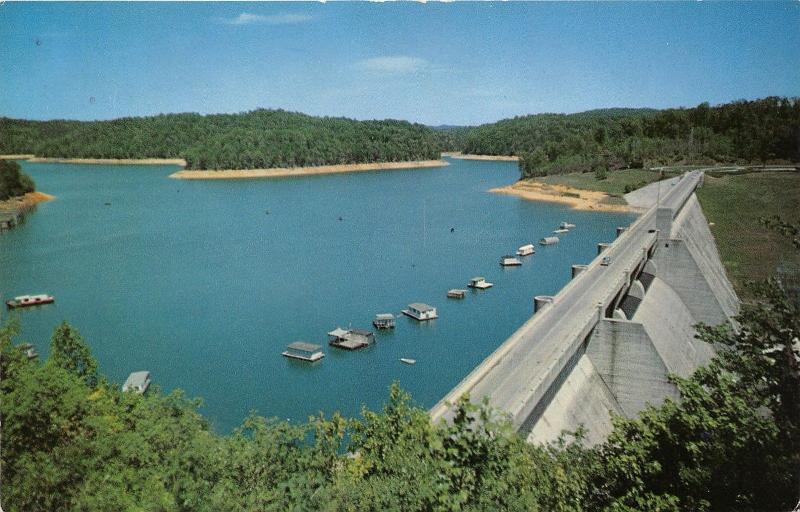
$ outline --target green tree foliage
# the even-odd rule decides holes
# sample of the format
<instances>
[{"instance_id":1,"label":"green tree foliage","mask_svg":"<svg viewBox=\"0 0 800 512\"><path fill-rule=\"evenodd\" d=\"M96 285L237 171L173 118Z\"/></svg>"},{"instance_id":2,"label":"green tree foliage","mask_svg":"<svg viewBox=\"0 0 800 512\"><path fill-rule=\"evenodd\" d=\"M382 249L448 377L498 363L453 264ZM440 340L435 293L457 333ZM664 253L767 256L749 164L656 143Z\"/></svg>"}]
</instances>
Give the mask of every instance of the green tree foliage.
<instances>
[{"instance_id":1,"label":"green tree foliage","mask_svg":"<svg viewBox=\"0 0 800 512\"><path fill-rule=\"evenodd\" d=\"M518 117L480 126L469 131L463 149L467 153L521 156L520 170L523 177L595 170L599 163L613 169L682 163L712 164L716 162L745 162L800 161L800 101L793 98L770 97L753 101L738 101L713 107L705 103L690 109L647 110L617 109L594 111L568 115L544 114ZM534 159L525 157L536 151L542 152ZM541 153L547 157L542 161Z\"/></svg>"},{"instance_id":2,"label":"green tree foliage","mask_svg":"<svg viewBox=\"0 0 800 512\"><path fill-rule=\"evenodd\" d=\"M22 172L19 166L16 162L7 160L0 160L0 201L13 197L18 197L35 190L35 185L32 179L26 174Z\"/></svg>"},{"instance_id":3,"label":"green tree foliage","mask_svg":"<svg viewBox=\"0 0 800 512\"><path fill-rule=\"evenodd\" d=\"M396 120L358 121L344 118L316 117L279 110L256 110L251 112L236 114L202 115L190 113L86 122L57 120L51 121L30 121L0 118L0 153L30 153L45 157L128 158L185 158L189 169L242 169L438 159L443 142L437 132L425 126Z\"/></svg>"},{"instance_id":4,"label":"green tree foliage","mask_svg":"<svg viewBox=\"0 0 800 512\"><path fill-rule=\"evenodd\" d=\"M90 388L95 386L97 382L97 362L92 356L89 348L77 330L66 322L62 322L55 330L51 339L49 363L59 367L81 378Z\"/></svg>"}]
</instances>

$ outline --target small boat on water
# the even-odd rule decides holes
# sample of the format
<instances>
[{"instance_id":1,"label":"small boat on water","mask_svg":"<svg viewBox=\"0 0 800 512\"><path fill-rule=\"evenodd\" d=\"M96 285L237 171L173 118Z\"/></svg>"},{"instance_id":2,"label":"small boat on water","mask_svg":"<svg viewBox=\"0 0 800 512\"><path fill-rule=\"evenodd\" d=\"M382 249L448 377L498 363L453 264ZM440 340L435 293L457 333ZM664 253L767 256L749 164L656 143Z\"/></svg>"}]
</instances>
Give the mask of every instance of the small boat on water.
<instances>
[{"instance_id":1,"label":"small boat on water","mask_svg":"<svg viewBox=\"0 0 800 512\"><path fill-rule=\"evenodd\" d=\"M418 321L424 321L436 319L438 316L436 308L423 303L413 303L409 305L407 309L402 310L402 313Z\"/></svg>"},{"instance_id":2,"label":"small boat on water","mask_svg":"<svg viewBox=\"0 0 800 512\"><path fill-rule=\"evenodd\" d=\"M484 277L475 277L470 280L468 285L470 288L481 289L487 289L492 287L494 283L487 282Z\"/></svg>"},{"instance_id":3,"label":"small boat on water","mask_svg":"<svg viewBox=\"0 0 800 512\"><path fill-rule=\"evenodd\" d=\"M521 261L515 257L511 255L507 255L500 258L500 265L505 267L506 266L518 266L523 265Z\"/></svg>"},{"instance_id":4,"label":"small boat on water","mask_svg":"<svg viewBox=\"0 0 800 512\"><path fill-rule=\"evenodd\" d=\"M325 354L321 350L321 346L301 341L297 341L288 345L286 350L281 354L285 357L310 362L315 362L323 358Z\"/></svg>"},{"instance_id":5,"label":"small boat on water","mask_svg":"<svg viewBox=\"0 0 800 512\"><path fill-rule=\"evenodd\" d=\"M570 230L561 228L553 231L554 234L560 234L570 232L568 231Z\"/></svg>"},{"instance_id":6,"label":"small boat on water","mask_svg":"<svg viewBox=\"0 0 800 512\"><path fill-rule=\"evenodd\" d=\"M533 244L528 244L523 246L519 247L516 254L519 256L526 256L531 255L535 253L535 248Z\"/></svg>"},{"instance_id":7,"label":"small boat on water","mask_svg":"<svg viewBox=\"0 0 800 512\"><path fill-rule=\"evenodd\" d=\"M400 361L406 364L412 365L416 363L416 361L415 359L407 358L400 358Z\"/></svg>"},{"instance_id":8,"label":"small boat on water","mask_svg":"<svg viewBox=\"0 0 800 512\"><path fill-rule=\"evenodd\" d=\"M551 237L547 237L543 238L538 242L542 245L551 245L556 244L560 241L558 237L553 236Z\"/></svg>"},{"instance_id":9,"label":"small boat on water","mask_svg":"<svg viewBox=\"0 0 800 512\"><path fill-rule=\"evenodd\" d=\"M350 350L355 350L366 347L375 342L374 333L365 330L357 329L351 329L345 330L339 327L328 333L329 339L329 345L339 348Z\"/></svg>"},{"instance_id":10,"label":"small boat on water","mask_svg":"<svg viewBox=\"0 0 800 512\"><path fill-rule=\"evenodd\" d=\"M559 229L564 229L568 230L576 227L576 225L572 223L565 222L561 222L559 226Z\"/></svg>"},{"instance_id":11,"label":"small boat on water","mask_svg":"<svg viewBox=\"0 0 800 512\"><path fill-rule=\"evenodd\" d=\"M460 299L464 299L466 296L466 290L462 289L450 289L452 290L448 290L447 295L448 298Z\"/></svg>"},{"instance_id":12,"label":"small boat on water","mask_svg":"<svg viewBox=\"0 0 800 512\"><path fill-rule=\"evenodd\" d=\"M141 394L145 393L151 383L150 371L138 371L130 374L122 387L122 391L125 392L132 391Z\"/></svg>"},{"instance_id":13,"label":"small boat on water","mask_svg":"<svg viewBox=\"0 0 800 512\"><path fill-rule=\"evenodd\" d=\"M10 309L39 305L53 303L55 299L53 296L45 294L41 294L37 295L26 295L18 296L13 299L6 301L6 306Z\"/></svg>"},{"instance_id":14,"label":"small boat on water","mask_svg":"<svg viewBox=\"0 0 800 512\"><path fill-rule=\"evenodd\" d=\"M389 313L376 314L373 324L377 329L391 329L395 328L395 318L393 314Z\"/></svg>"}]
</instances>

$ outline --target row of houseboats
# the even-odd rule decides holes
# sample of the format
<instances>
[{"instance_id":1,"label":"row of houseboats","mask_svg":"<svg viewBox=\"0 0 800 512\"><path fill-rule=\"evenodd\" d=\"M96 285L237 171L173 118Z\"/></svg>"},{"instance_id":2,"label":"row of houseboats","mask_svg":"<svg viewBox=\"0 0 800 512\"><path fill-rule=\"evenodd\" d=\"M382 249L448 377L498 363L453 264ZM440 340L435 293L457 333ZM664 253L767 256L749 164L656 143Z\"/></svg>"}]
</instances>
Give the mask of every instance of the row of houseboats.
<instances>
[{"instance_id":1,"label":"row of houseboats","mask_svg":"<svg viewBox=\"0 0 800 512\"><path fill-rule=\"evenodd\" d=\"M338 327L328 334L330 346L348 350L355 350L364 348L374 343L375 337L373 332L357 329L346 330ZM303 341L297 341L288 345L282 355L288 358L311 362L316 362L325 357L321 346ZM411 303L407 308L402 310L403 314L421 322L438 318L437 308L427 304L421 303ZM397 321L392 313L380 313L373 319L373 324L376 329L394 329ZM479 290L485 290L492 287L493 283L486 281L485 277L478 276L471 279L466 286ZM523 263L513 255L507 255L500 258L500 266L518 266ZM522 257L535 254L535 246L531 243L518 248L516 255ZM446 296L453 299L466 299L467 289L449 289ZM552 245L559 242L559 237L552 236L543 238L538 242L542 245ZM562 222L555 233L564 233L575 227L573 223ZM409 364L414 364L416 360L402 357L400 361Z\"/></svg>"},{"instance_id":2,"label":"row of houseboats","mask_svg":"<svg viewBox=\"0 0 800 512\"><path fill-rule=\"evenodd\" d=\"M375 342L375 336L373 332L361 329L345 329L339 327L327 333L329 346L347 350L356 350L370 346ZM321 346L303 341L297 341L288 345L282 355L288 358L311 362L319 361L325 356ZM412 303L402 310L402 313L418 321L426 321L438 318L437 308L427 304L421 303ZM390 313L381 313L376 315L372 323L377 330L395 329L396 325L396 317ZM416 360L409 358L400 358L401 362L408 364L415 364Z\"/></svg>"}]
</instances>

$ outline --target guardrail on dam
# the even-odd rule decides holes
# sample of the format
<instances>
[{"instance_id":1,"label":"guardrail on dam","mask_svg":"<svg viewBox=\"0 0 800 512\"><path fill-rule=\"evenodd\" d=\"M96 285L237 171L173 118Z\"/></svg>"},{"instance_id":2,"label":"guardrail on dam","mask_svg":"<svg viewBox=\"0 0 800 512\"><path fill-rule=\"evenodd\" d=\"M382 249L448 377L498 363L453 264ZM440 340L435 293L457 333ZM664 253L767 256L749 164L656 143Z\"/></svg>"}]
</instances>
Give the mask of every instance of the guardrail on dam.
<instances>
[{"instance_id":1,"label":"guardrail on dam","mask_svg":"<svg viewBox=\"0 0 800 512\"><path fill-rule=\"evenodd\" d=\"M573 265L573 278L555 297L536 297L536 313L430 410L433 421L450 418L452 403L467 392L474 402L487 397L491 406L508 414L514 427L531 441L540 442L555 439L561 431L586 426L588 443L600 442L611 431L610 411L632 417L649 403L658 404L666 397L678 395L667 374L687 375L713 357L713 348L694 339L694 325L699 322L714 324L726 322L737 312L738 300L720 264L712 236L693 191L703 182L703 171L692 171L671 182L655 204L627 229L621 228L613 244L598 243L598 257L588 265Z\"/></svg>"}]
</instances>

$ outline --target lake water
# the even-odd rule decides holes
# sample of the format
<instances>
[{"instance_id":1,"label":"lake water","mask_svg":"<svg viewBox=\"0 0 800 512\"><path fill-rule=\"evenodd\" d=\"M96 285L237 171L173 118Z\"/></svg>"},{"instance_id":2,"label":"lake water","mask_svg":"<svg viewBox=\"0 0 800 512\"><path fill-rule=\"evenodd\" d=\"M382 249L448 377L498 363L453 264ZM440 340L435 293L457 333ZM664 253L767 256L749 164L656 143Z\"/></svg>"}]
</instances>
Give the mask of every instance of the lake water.
<instances>
[{"instance_id":1,"label":"lake water","mask_svg":"<svg viewBox=\"0 0 800 512\"><path fill-rule=\"evenodd\" d=\"M452 160L452 166L438 169L359 173L254 181L179 181L166 178L176 167L74 165L21 163L42 190L58 197L40 206L24 225L0 237L0 295L4 299L26 293L50 293L56 296L56 304L20 311L24 336L46 358L50 335L59 321L68 320L87 339L104 375L120 384L131 371L147 369L163 391L179 388L205 401L202 410L218 431L228 432L253 409L262 415L302 420L320 411L357 415L363 404L375 409L386 399L388 385L397 380L423 408L432 406L531 315L533 295L556 293L569 279L571 263L588 263L595 255L597 242L613 240L616 226L630 224L633 215L573 211L565 206L488 193L487 189L512 183L519 175L515 163ZM375 313L396 313L413 301L437 306L440 319L421 324L401 315L393 332L378 331L374 347L351 353L328 347L326 333L337 326L370 329ZM498 264L499 257L551 233L563 219L578 224L557 246L541 247L519 267L503 269ZM326 358L314 366L280 357L288 343L299 339L323 345ZM469 291L466 300L446 299L448 288L465 288L469 278L480 275L496 285L488 291ZM401 356L418 359L413 367L399 362Z\"/></svg>"}]
</instances>

